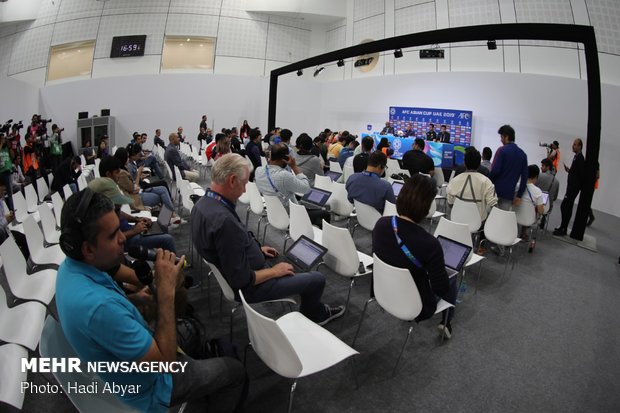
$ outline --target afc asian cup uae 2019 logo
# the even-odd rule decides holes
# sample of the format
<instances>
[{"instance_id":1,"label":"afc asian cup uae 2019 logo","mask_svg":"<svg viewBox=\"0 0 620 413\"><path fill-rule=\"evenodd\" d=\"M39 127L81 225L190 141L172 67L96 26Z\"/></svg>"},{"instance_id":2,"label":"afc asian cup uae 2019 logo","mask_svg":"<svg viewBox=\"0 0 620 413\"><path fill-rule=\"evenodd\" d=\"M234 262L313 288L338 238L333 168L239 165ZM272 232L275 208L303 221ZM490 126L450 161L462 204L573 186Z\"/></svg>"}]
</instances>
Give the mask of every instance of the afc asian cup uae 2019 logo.
<instances>
[{"instance_id":1,"label":"afc asian cup uae 2019 logo","mask_svg":"<svg viewBox=\"0 0 620 413\"><path fill-rule=\"evenodd\" d=\"M395 108L390 108L390 113L391 115L395 115L396 111Z\"/></svg>"},{"instance_id":2,"label":"afc asian cup uae 2019 logo","mask_svg":"<svg viewBox=\"0 0 620 413\"><path fill-rule=\"evenodd\" d=\"M400 150L402 146L402 142L401 139L397 138L395 138L392 143L393 148L395 152L396 153L400 153Z\"/></svg>"}]
</instances>

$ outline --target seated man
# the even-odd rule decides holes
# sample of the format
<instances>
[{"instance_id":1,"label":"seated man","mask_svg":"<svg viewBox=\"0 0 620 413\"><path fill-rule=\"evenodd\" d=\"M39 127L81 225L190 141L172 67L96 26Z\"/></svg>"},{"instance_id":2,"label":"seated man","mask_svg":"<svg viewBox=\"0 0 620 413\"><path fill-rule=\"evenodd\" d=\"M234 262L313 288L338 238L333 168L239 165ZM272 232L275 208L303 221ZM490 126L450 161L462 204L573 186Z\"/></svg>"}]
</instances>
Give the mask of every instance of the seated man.
<instances>
[{"instance_id":1,"label":"seated man","mask_svg":"<svg viewBox=\"0 0 620 413\"><path fill-rule=\"evenodd\" d=\"M355 173L361 172L365 170L367 166L369 157L372 151L374 144L374 139L370 136L365 136L362 140L360 147L361 147L361 152L354 156L353 163L353 168Z\"/></svg>"},{"instance_id":2,"label":"seated man","mask_svg":"<svg viewBox=\"0 0 620 413\"><path fill-rule=\"evenodd\" d=\"M463 164L459 165L454 168L454 177L458 176L459 175L467 170L467 167L464 162ZM482 165L481 161L480 164L477 169L477 173L478 172L488 177L489 173L490 173L489 169ZM474 146L470 146L465 149L465 154L466 154L468 150L477 150Z\"/></svg>"},{"instance_id":3,"label":"seated man","mask_svg":"<svg viewBox=\"0 0 620 413\"><path fill-rule=\"evenodd\" d=\"M408 171L411 177L418 173L430 174L431 178L434 174L435 166L432 158L423 152L425 145L424 139L416 138L412 149L408 151L403 155L402 162L402 167Z\"/></svg>"},{"instance_id":4,"label":"seated man","mask_svg":"<svg viewBox=\"0 0 620 413\"><path fill-rule=\"evenodd\" d=\"M286 144L280 143L272 146L270 159L268 165L259 167L255 171L255 182L260 192L265 195L277 196L287 210L289 206L289 200L294 203L298 203L295 194L306 194L311 189L308 177L303 174L297 165L296 158L289 155L289 149ZM322 227L322 219L330 223L330 215L326 210L306 208L311 221L315 226ZM290 167L290 171L285 167Z\"/></svg>"},{"instance_id":5,"label":"seated man","mask_svg":"<svg viewBox=\"0 0 620 413\"><path fill-rule=\"evenodd\" d=\"M68 184L70 187L73 193L78 192L77 180L81 174L81 158L76 156L74 157L67 157L60 163L54 173L51 190L54 191L61 191L64 185Z\"/></svg>"},{"instance_id":6,"label":"seated man","mask_svg":"<svg viewBox=\"0 0 620 413\"><path fill-rule=\"evenodd\" d=\"M153 175L157 176L160 180L164 180L164 175L161 169L156 157L150 153L146 153L143 149L137 162L137 167L142 166L150 168ZM138 139L137 143L139 144L141 149L145 147L148 137L146 133L142 133Z\"/></svg>"},{"instance_id":7,"label":"seated man","mask_svg":"<svg viewBox=\"0 0 620 413\"><path fill-rule=\"evenodd\" d=\"M183 179L186 179L192 182L197 182L199 176L199 172L191 168L181 157L178 147L181 141L178 133L170 133L169 138L169 144L165 151L164 158L170 167L170 169L174 175L174 166L177 166L181 174Z\"/></svg>"},{"instance_id":8,"label":"seated man","mask_svg":"<svg viewBox=\"0 0 620 413\"><path fill-rule=\"evenodd\" d=\"M392 187L389 182L380 178L385 174L387 161L387 156L382 152L375 151L369 156L367 167L365 171L353 174L346 182L346 188L350 202L356 200L373 207L382 214L383 212L386 200L392 203L396 202Z\"/></svg>"},{"instance_id":9,"label":"seated man","mask_svg":"<svg viewBox=\"0 0 620 413\"><path fill-rule=\"evenodd\" d=\"M528 179L525 193L522 199L522 204L518 207L525 208L535 208L537 218L544 213L544 203L542 197L542 191L536 184L540 171L537 165L528 165ZM527 227L523 226L521 232L520 238L528 242L527 231Z\"/></svg>"},{"instance_id":10,"label":"seated man","mask_svg":"<svg viewBox=\"0 0 620 413\"><path fill-rule=\"evenodd\" d=\"M112 202L104 195L86 189L68 198L61 213L61 247L67 257L58 270L56 286L56 303L59 319L65 336L82 361L82 367L87 362L187 362L179 373L108 372L99 374L104 382L128 385L133 391L114 395L133 409L144 412L167 412L169 407L186 402L209 402L212 409L217 407L224 411L234 411L241 408L246 377L243 365L236 359L223 357L201 360L195 360L183 354L177 353L176 326L174 306L176 288L184 257L175 266L175 255L168 251L158 251L155 263L155 283L157 287L157 321L153 334L136 308L116 282L128 281L120 276L131 277L122 267L125 238L119 227L119 221ZM133 273L133 282L139 283Z\"/></svg>"},{"instance_id":11,"label":"seated man","mask_svg":"<svg viewBox=\"0 0 620 413\"><path fill-rule=\"evenodd\" d=\"M492 207L496 205L498 201L493 183L487 176L479 172L481 157L480 153L473 147L468 147L464 156L464 162L466 171L453 178L449 183L447 187L447 202L453 206L455 198L470 202L475 202L478 208L481 219L484 223Z\"/></svg>"},{"instance_id":12,"label":"seated man","mask_svg":"<svg viewBox=\"0 0 620 413\"><path fill-rule=\"evenodd\" d=\"M350 134L345 141L345 145L340 152L337 161L343 169L348 160L354 156L354 152L357 146L358 146L358 142L356 141L356 137ZM352 163L352 159L348 162Z\"/></svg>"},{"instance_id":13,"label":"seated man","mask_svg":"<svg viewBox=\"0 0 620 413\"><path fill-rule=\"evenodd\" d=\"M197 203L192 211L192 236L195 247L203 258L216 265L237 295L238 290L242 291L247 301L251 303L297 295L301 296L300 312L316 323L323 325L344 314L344 306L331 307L320 302L325 283L325 278L320 272L294 273L292 264L281 262L269 268L266 264L266 258L273 258L279 254L275 249L267 246L261 246L252 233L248 231L236 213L235 206L238 199L245 191L245 187L249 179L250 169L247 160L237 154L227 154L215 162L212 169L212 186ZM286 148L285 144L276 144L282 147Z\"/></svg>"},{"instance_id":14,"label":"seated man","mask_svg":"<svg viewBox=\"0 0 620 413\"><path fill-rule=\"evenodd\" d=\"M112 200L116 207L120 222L120 229L124 233L126 240L125 245L127 249L132 245L141 245L147 248L161 248L176 253L176 248L174 238L169 234L161 233L163 234L144 235L152 225L152 221L148 218L141 218L131 215L125 213L120 210L123 204L131 204L133 199L123 194L118 186L111 177L95 178L89 183L88 187L95 192L105 195ZM108 175L115 176L118 172Z\"/></svg>"}]
</instances>

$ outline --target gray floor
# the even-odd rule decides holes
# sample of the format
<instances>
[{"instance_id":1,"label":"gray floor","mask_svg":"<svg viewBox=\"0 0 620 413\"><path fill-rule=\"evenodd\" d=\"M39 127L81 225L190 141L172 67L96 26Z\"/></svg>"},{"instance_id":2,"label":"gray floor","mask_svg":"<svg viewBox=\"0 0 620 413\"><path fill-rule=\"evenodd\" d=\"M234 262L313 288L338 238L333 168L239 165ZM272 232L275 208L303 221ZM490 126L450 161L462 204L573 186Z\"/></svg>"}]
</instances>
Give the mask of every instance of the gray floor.
<instances>
[{"instance_id":1,"label":"gray floor","mask_svg":"<svg viewBox=\"0 0 620 413\"><path fill-rule=\"evenodd\" d=\"M391 376L392 368L405 337L407 325L382 312L376 304L370 305L356 347L361 354L354 359L354 370L360 384L359 389L354 386L352 364L345 362L331 369L299 380L293 410L297 412L411 412L532 412L620 412L620 384L616 381L620 367L620 322L616 305L620 293L620 268L617 264L620 253L617 234L620 219L595 211L597 219L587 233L597 238L598 254L554 239L550 234L539 240L534 254L528 254L524 245L520 248L517 267L502 279L503 261L489 252L484 262L477 294L473 294L474 279L468 278L453 324L453 338L441 344L436 329L436 320L430 320L415 326L413 340L409 342L395 377ZM246 412L286 411L289 382L272 372L250 350L247 365L251 386ZM219 288L213 281L210 290L197 288L190 291L190 299L213 337L227 334L230 304L224 303L223 313L219 314ZM354 288L349 309L343 318L328 325L328 329L346 342L351 342L369 291L369 279L362 279ZM23 412L70 412L76 411L64 396L27 395ZM324 270L327 280L325 302L342 303L346 298L348 280ZM244 315L240 312L235 315L234 341L243 349L248 340ZM359 249L371 253L370 233L358 229L355 238ZM175 231L179 249L186 252L188 224ZM281 249L283 240L280 233L269 230L266 243ZM548 227L557 226L559 219L559 203ZM195 258L195 266L187 272L200 279L198 262ZM44 384L45 378L31 373L29 380ZM280 307L267 307L260 310L271 314ZM250 229L256 229L256 217L250 216ZM238 205L239 216L245 218L245 207Z\"/></svg>"}]
</instances>

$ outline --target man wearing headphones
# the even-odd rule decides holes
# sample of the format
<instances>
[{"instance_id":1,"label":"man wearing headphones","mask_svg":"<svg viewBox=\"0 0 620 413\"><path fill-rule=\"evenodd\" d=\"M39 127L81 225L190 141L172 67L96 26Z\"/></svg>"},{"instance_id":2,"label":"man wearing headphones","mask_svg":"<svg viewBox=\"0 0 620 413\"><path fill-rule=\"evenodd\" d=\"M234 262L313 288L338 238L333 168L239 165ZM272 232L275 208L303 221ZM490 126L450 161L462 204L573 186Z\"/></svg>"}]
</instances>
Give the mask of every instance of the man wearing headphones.
<instances>
[{"instance_id":1,"label":"man wearing headphones","mask_svg":"<svg viewBox=\"0 0 620 413\"><path fill-rule=\"evenodd\" d=\"M169 407L186 402L190 403L208 401L211 407L217 404L221 411L233 411L240 407L245 381L245 373L242 364L235 359L223 357L204 360L194 360L177 352L174 305L176 281L184 261L184 256L175 264L175 255L168 251L158 250L155 265L157 316L156 329L152 332L138 311L116 283L124 276L131 278L122 266L125 238L120 229L120 223L111 199L88 188L71 196L64 205L61 215L61 229L60 246L67 257L58 270L56 286L56 304L61 325L67 339L83 362L187 362L179 373L99 372L104 382L127 386L131 391L114 395L134 409L144 412L166 412Z\"/></svg>"}]
</instances>

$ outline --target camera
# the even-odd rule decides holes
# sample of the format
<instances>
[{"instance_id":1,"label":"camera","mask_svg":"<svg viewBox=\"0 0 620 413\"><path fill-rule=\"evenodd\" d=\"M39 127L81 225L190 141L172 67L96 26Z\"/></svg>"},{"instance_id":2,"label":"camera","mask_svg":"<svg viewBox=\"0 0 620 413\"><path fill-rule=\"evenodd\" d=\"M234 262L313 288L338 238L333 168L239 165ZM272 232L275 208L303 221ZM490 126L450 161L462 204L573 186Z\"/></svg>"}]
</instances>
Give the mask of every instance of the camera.
<instances>
[{"instance_id":1,"label":"camera","mask_svg":"<svg viewBox=\"0 0 620 413\"><path fill-rule=\"evenodd\" d=\"M0 133L8 133L11 126L11 124L13 121L13 119L9 119L8 121L3 124L0 128Z\"/></svg>"},{"instance_id":2,"label":"camera","mask_svg":"<svg viewBox=\"0 0 620 413\"><path fill-rule=\"evenodd\" d=\"M539 147L543 147L550 148L551 146L551 144L542 142L539 142Z\"/></svg>"}]
</instances>

